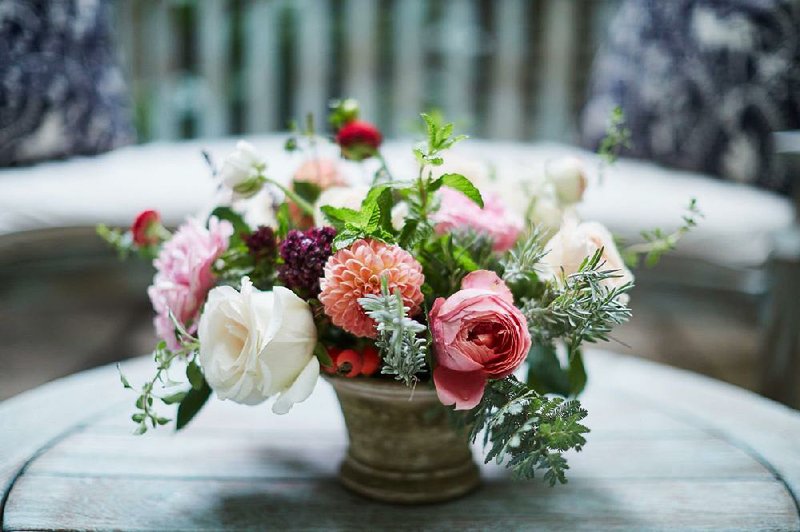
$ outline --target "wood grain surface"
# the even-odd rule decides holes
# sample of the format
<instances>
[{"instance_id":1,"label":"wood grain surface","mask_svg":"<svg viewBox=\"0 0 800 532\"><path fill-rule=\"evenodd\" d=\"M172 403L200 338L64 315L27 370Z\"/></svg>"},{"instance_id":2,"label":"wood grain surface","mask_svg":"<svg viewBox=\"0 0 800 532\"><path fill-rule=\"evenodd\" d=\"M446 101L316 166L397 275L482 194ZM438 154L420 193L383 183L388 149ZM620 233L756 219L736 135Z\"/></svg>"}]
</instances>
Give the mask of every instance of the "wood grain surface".
<instances>
[{"instance_id":1,"label":"wood grain surface","mask_svg":"<svg viewBox=\"0 0 800 532\"><path fill-rule=\"evenodd\" d=\"M421 507L396 507L368 501L346 491L336 482L336 471L346 445L342 417L330 385L321 381L311 399L295 407L288 416L274 416L267 405L249 408L214 400L185 432L162 430L139 437L130 435L133 395L122 390L113 367L102 368L56 382L0 404L0 487L3 491L2 530L120 529L125 530L316 529L539 530L800 530L800 414L742 390L681 371L597 350L588 354L590 384L584 397L592 431L584 451L570 456L569 484L551 489L539 481L515 482L496 464L483 465L484 485L475 493L455 502ZM142 359L126 364L126 373L136 382L148 373L149 361Z\"/></svg>"}]
</instances>

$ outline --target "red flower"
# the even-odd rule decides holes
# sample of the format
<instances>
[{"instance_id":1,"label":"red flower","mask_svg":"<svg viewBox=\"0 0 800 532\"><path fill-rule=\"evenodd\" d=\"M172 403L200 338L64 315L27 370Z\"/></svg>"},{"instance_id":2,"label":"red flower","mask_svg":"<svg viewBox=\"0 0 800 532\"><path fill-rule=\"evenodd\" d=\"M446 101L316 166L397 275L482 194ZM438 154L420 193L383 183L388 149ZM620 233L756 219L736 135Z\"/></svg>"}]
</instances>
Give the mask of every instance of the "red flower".
<instances>
[{"instance_id":1,"label":"red flower","mask_svg":"<svg viewBox=\"0 0 800 532\"><path fill-rule=\"evenodd\" d=\"M340 146L343 158L359 161L374 156L382 141L382 136L379 130L373 125L367 122L356 120L343 125L336 135L336 143Z\"/></svg>"},{"instance_id":2,"label":"red flower","mask_svg":"<svg viewBox=\"0 0 800 532\"><path fill-rule=\"evenodd\" d=\"M160 239L158 230L161 224L160 214L154 210L145 210L138 214L131 227L131 231L134 243L138 246L143 247L158 244Z\"/></svg>"}]
</instances>

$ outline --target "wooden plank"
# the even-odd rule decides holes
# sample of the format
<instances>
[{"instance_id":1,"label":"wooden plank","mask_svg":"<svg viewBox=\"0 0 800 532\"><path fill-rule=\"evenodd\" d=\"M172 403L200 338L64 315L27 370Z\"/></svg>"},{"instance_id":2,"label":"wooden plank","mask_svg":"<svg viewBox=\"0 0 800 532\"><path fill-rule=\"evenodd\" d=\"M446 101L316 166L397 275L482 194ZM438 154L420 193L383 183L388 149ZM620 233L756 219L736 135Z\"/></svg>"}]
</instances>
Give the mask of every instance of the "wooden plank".
<instances>
[{"instance_id":1,"label":"wooden plank","mask_svg":"<svg viewBox=\"0 0 800 532\"><path fill-rule=\"evenodd\" d=\"M319 123L327 114L327 101L329 97L329 65L331 60L330 49L331 42L330 31L331 10L328 0L297 0L293 3L296 25L296 40L293 44L295 51L295 63L296 73L294 83L294 100L293 111L295 119L304 120L307 113L313 113Z\"/></svg>"},{"instance_id":2,"label":"wooden plank","mask_svg":"<svg viewBox=\"0 0 800 532\"><path fill-rule=\"evenodd\" d=\"M201 88L201 100L194 110L198 126L198 132L200 137L217 137L225 135L229 129L229 95L230 77L228 70L230 59L230 13L228 0L205 0L197 3L197 38L195 45L198 53Z\"/></svg>"},{"instance_id":3,"label":"wooden plank","mask_svg":"<svg viewBox=\"0 0 800 532\"><path fill-rule=\"evenodd\" d=\"M493 3L495 23L494 33L496 44L495 54L492 63L492 82L489 105L489 137L508 139L521 138L523 130L522 72L524 68L524 47L527 28L525 23L527 19L525 6L529 4L524 0L506 0Z\"/></svg>"},{"instance_id":4,"label":"wooden plank","mask_svg":"<svg viewBox=\"0 0 800 532\"><path fill-rule=\"evenodd\" d=\"M393 92L392 131L395 136L407 135L420 112L424 110L423 91L425 80L425 52L423 30L425 22L426 4L425 0L402 0L393 4L393 51L394 63L392 81Z\"/></svg>"},{"instance_id":5,"label":"wooden plank","mask_svg":"<svg viewBox=\"0 0 800 532\"><path fill-rule=\"evenodd\" d=\"M374 0L347 0L344 8L346 67L342 96L354 97L359 101L363 118L372 121L377 121L377 80L378 68L377 64L378 42L377 30L378 26L378 2Z\"/></svg>"},{"instance_id":6,"label":"wooden plank","mask_svg":"<svg viewBox=\"0 0 800 532\"><path fill-rule=\"evenodd\" d=\"M244 23L244 44L243 48L244 80L246 111L244 118L246 131L252 133L271 131L280 128L277 106L280 96L280 91L278 75L279 59L278 18L280 3L275 0L249 0L245 6Z\"/></svg>"},{"instance_id":7,"label":"wooden plank","mask_svg":"<svg viewBox=\"0 0 800 532\"><path fill-rule=\"evenodd\" d=\"M573 86L572 80L576 47L575 20L577 14L574 2L559 0L547 0L545 4L544 43L543 58L540 68L540 86L536 121L538 138L569 140L573 134L572 111L571 107Z\"/></svg>"},{"instance_id":8,"label":"wooden plank","mask_svg":"<svg viewBox=\"0 0 800 532\"><path fill-rule=\"evenodd\" d=\"M282 431L276 426L273 430L260 432L236 431L212 434L195 432L178 434L164 433L144 437L83 431L67 438L38 458L28 469L26 474L37 475L109 476L130 478L153 477L163 478L250 479L283 478L309 478L333 476L346 448L345 431ZM772 473L746 453L722 440L710 437L673 438L663 434L650 434L629 437L594 435L582 453L569 453L570 479L698 479L703 480L738 479L773 479ZM490 477L507 476L506 470L492 464L484 467L484 475ZM480 445L475 445L474 455L480 462L482 455Z\"/></svg>"},{"instance_id":9,"label":"wooden plank","mask_svg":"<svg viewBox=\"0 0 800 532\"><path fill-rule=\"evenodd\" d=\"M793 503L780 485L773 481L720 482L716 481L577 481L553 490L540 483L518 483L499 480L487 482L476 493L454 502L421 508L391 506L367 501L347 492L330 478L316 480L288 479L244 482L239 481L148 479L24 476L10 495L6 516L6 530L51 529L221 530L234 528L375 530L380 529L487 530L532 529L550 530L649 529L708 530L792 530L800 526Z\"/></svg>"},{"instance_id":10,"label":"wooden plank","mask_svg":"<svg viewBox=\"0 0 800 532\"><path fill-rule=\"evenodd\" d=\"M474 126L476 99L475 72L479 38L479 29L476 19L476 5L474 0L451 0L445 3L442 24L441 42L440 46L444 54L443 91L441 105L449 121L456 121L466 124L468 131Z\"/></svg>"}]
</instances>

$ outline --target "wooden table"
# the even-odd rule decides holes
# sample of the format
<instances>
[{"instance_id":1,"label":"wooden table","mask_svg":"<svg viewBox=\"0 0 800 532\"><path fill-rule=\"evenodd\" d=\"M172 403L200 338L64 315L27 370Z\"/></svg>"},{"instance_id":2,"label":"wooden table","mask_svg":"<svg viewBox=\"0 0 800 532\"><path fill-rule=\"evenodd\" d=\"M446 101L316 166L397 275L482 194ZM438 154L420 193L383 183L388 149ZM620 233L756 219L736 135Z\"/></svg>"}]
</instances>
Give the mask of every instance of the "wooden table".
<instances>
[{"instance_id":1,"label":"wooden table","mask_svg":"<svg viewBox=\"0 0 800 532\"><path fill-rule=\"evenodd\" d=\"M2 530L99 529L184 530L325 528L330 529L580 529L597 530L688 529L800 530L800 414L739 389L684 372L600 351L588 354L591 383L585 395L592 432L584 452L571 456L570 483L551 490L540 482L514 482L494 464L484 468L484 487L466 498L446 504L412 508L391 506L361 499L340 487L334 475L346 444L343 423L332 389L321 381L313 397L282 418L271 414L267 405L252 408L214 401L190 428L179 434L164 430L141 437L132 436L129 418L133 396L120 388L114 367L105 367L58 381L0 404L0 488L3 494ZM149 361L142 359L124 365L134 380L147 373Z\"/></svg>"}]
</instances>

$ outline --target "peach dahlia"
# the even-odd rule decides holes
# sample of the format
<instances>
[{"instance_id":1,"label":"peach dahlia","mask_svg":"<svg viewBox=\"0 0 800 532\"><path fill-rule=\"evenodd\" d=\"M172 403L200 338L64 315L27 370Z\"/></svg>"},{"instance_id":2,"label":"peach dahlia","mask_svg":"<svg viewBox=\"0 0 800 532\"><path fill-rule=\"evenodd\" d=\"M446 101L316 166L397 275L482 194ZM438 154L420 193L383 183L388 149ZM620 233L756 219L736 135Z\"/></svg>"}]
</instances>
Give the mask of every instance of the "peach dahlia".
<instances>
[{"instance_id":1,"label":"peach dahlia","mask_svg":"<svg viewBox=\"0 0 800 532\"><path fill-rule=\"evenodd\" d=\"M369 294L381 294L381 279L386 275L390 291L399 290L410 316L417 314L423 301L423 295L421 289L424 279L421 266L409 253L398 246L386 244L377 240L357 240L350 248L340 250L329 258L324 269L324 277L321 281L321 292L319 296L325 311L334 324L357 336L373 338L376 336L376 325L372 319L368 317L357 300Z\"/></svg>"}]
</instances>

